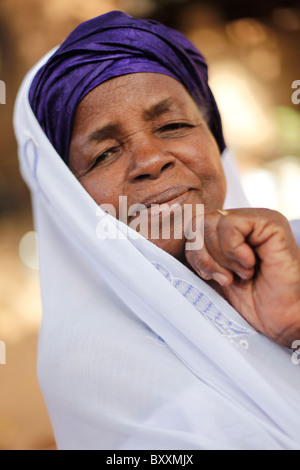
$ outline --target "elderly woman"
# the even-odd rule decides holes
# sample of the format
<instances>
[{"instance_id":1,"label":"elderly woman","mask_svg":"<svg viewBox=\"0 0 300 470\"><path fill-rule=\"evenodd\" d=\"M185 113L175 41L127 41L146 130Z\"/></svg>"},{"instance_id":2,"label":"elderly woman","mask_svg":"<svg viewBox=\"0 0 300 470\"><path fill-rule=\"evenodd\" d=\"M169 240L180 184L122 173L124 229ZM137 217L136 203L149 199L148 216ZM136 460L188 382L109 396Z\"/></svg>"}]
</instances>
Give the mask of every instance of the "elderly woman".
<instances>
[{"instance_id":1,"label":"elderly woman","mask_svg":"<svg viewBox=\"0 0 300 470\"><path fill-rule=\"evenodd\" d=\"M79 25L57 50L51 52L25 79L16 103L15 122L22 173L32 192L36 229L39 235L40 267L43 313L39 344L38 374L59 449L300 449L300 377L296 347L300 338L300 251L287 220L279 213L263 209L243 208L246 204L229 152L225 147L219 113L207 82L207 65L199 51L179 33L153 21L137 20L121 12L112 12ZM169 236L163 236L167 218L169 222ZM156 235L148 231L156 220Z\"/></svg>"}]
</instances>

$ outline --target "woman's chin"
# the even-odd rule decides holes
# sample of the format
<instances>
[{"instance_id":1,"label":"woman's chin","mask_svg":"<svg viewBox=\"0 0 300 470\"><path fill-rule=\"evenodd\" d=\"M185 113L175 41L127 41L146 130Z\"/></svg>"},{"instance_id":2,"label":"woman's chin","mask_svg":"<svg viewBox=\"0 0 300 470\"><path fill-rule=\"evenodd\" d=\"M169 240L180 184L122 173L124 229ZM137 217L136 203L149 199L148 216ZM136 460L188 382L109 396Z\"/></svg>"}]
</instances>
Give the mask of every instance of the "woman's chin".
<instances>
[{"instance_id":1,"label":"woman's chin","mask_svg":"<svg viewBox=\"0 0 300 470\"><path fill-rule=\"evenodd\" d=\"M149 242L150 241L161 249L180 261L184 262L185 258L185 239L183 238L181 239L149 239Z\"/></svg>"}]
</instances>

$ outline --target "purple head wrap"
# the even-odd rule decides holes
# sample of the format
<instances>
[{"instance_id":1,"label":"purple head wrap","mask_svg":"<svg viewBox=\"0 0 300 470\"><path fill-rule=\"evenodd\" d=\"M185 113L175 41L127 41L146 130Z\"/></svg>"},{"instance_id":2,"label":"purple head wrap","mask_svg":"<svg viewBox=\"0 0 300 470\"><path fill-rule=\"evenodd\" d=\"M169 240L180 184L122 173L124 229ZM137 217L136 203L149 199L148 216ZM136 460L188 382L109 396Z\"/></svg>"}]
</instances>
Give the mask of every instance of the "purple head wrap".
<instances>
[{"instance_id":1,"label":"purple head wrap","mask_svg":"<svg viewBox=\"0 0 300 470\"><path fill-rule=\"evenodd\" d=\"M205 114L207 122L222 153L225 147L220 116L214 98L208 85L207 65L204 58L191 42L178 32L152 20L139 20L119 11L113 11L83 23L74 30L38 72L33 80L29 94L30 104L42 128L52 144L64 161L67 163L74 115L78 104L90 91L108 79L132 73L144 72L161 73L174 78L184 86Z\"/></svg>"}]
</instances>

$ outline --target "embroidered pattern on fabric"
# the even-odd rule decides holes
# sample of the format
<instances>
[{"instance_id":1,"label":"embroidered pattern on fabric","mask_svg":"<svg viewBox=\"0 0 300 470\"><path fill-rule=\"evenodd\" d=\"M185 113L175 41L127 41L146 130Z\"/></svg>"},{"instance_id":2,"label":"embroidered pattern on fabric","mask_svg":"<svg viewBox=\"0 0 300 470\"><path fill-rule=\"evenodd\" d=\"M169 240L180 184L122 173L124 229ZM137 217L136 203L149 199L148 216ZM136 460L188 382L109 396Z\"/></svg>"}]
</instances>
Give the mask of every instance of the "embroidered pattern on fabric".
<instances>
[{"instance_id":1,"label":"embroidered pattern on fabric","mask_svg":"<svg viewBox=\"0 0 300 470\"><path fill-rule=\"evenodd\" d=\"M43 196L47 203L50 202L40 185L37 173L38 173L38 169L39 155L37 145L33 139L27 131L25 134L26 140L23 146L23 152L26 163L28 166L33 178L36 188L36 194Z\"/></svg>"},{"instance_id":2,"label":"embroidered pattern on fabric","mask_svg":"<svg viewBox=\"0 0 300 470\"><path fill-rule=\"evenodd\" d=\"M200 289L184 280L173 277L166 267L156 262L152 263L161 274L186 298L197 310L203 317L213 324L216 329L225 337L238 346L248 349L249 345L247 341L241 338L247 338L254 335L256 333L254 329L241 325L237 322L232 320L219 310L207 295L200 291Z\"/></svg>"}]
</instances>

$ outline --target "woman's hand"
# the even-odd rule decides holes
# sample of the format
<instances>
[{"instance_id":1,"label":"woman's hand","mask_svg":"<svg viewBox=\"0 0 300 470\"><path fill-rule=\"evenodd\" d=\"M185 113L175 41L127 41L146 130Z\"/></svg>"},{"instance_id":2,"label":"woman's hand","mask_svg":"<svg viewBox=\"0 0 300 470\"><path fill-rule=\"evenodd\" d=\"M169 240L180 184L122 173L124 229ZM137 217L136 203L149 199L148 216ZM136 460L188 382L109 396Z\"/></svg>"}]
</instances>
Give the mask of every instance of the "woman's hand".
<instances>
[{"instance_id":1,"label":"woman's hand","mask_svg":"<svg viewBox=\"0 0 300 470\"><path fill-rule=\"evenodd\" d=\"M196 250L186 250L186 258L189 264L203 279L216 281L221 287L221 292L228 301L254 328L280 344L289 347L295 339L300 339L300 250L293 236L288 222L284 216L277 212L265 209L237 209L228 211L224 215L217 211L206 215L204 221L204 245L202 249Z\"/></svg>"}]
</instances>

